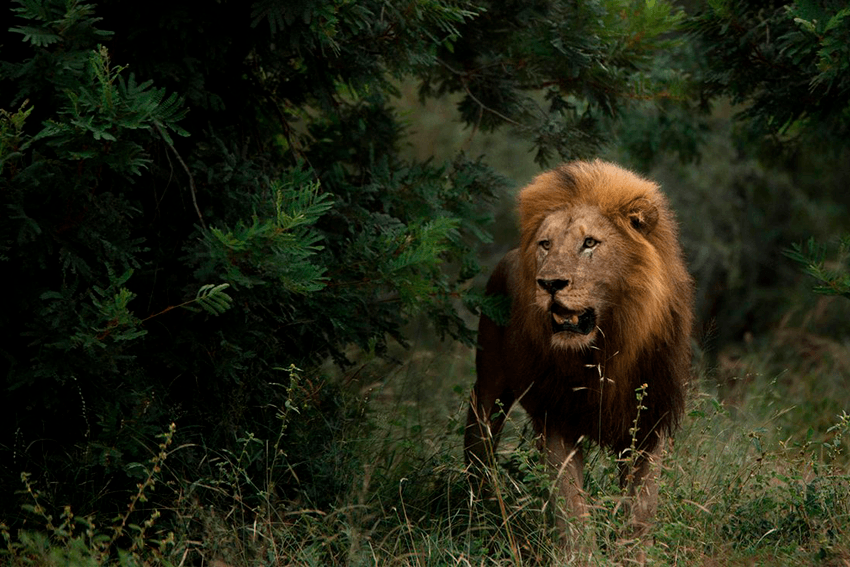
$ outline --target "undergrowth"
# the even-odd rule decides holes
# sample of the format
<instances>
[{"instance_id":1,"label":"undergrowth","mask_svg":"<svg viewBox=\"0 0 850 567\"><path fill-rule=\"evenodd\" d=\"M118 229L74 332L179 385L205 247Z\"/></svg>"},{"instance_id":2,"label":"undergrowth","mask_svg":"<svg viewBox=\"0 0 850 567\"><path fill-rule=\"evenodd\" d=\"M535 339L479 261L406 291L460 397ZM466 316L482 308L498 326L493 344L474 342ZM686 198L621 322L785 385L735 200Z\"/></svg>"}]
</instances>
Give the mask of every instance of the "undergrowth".
<instances>
[{"instance_id":1,"label":"undergrowth","mask_svg":"<svg viewBox=\"0 0 850 567\"><path fill-rule=\"evenodd\" d=\"M38 489L31 481L28 472L21 473L21 482L30 501L24 508L31 515L33 528L20 530L12 536L4 523L0 523L0 534L5 544L5 549L0 550L0 560L9 565L36 565L46 567L116 565L131 566L155 563L169 565L168 558L175 545L175 533L158 528L157 522L161 514L159 510L145 505L161 474L176 430L176 425L172 422L167 432L160 435L162 440L144 472L143 480L137 484L138 491L131 496L125 510L117 514L108 526L99 526L93 516L77 517L70 506L64 506L56 523L54 515L44 504Z\"/></svg>"},{"instance_id":2,"label":"undergrowth","mask_svg":"<svg viewBox=\"0 0 850 567\"><path fill-rule=\"evenodd\" d=\"M394 368L374 358L366 360L354 374L338 378L361 401L369 427L353 426L337 431L334 451L316 449L316 457L336 461L345 487L330 505L318 505L314 496L323 486L306 487L297 497L282 498L274 472L294 466L279 441L308 418L310 401L298 385L308 380L299 369L289 368L289 403L279 411L280 432L277 440L263 441L249 434L240 439L242 450L208 456L218 472L208 479L166 479L165 459L180 458L169 453L170 429L148 468L149 475L126 510L109 525L98 526L64 508L57 523L25 475L23 484L31 499L29 529L15 533L3 530L5 562L14 565L461 565L563 565L580 560L589 565L629 565L645 554L648 565L844 565L850 558L850 478L846 451L850 415L839 411L825 430L800 424L792 429L787 418L795 408L774 403L785 387L776 375L760 376L771 364L758 365L758 357L743 356L738 362L752 370L745 392L719 399L706 379L691 398L682 428L664 456L659 483L659 508L651 546L621 539L625 522L616 457L587 446L585 487L592 509L592 518L572 531L577 534L570 549L564 548L549 497L551 481L521 410L511 410L494 466L485 473L492 490L481 492L465 469L461 454L466 388L445 385L446 366L459 381L471 380L471 351L458 347L447 353L422 354ZM174 508L165 512L170 533L163 533L158 511L138 509L159 479L175 491ZM438 396L432 385L444 383Z\"/></svg>"}]
</instances>

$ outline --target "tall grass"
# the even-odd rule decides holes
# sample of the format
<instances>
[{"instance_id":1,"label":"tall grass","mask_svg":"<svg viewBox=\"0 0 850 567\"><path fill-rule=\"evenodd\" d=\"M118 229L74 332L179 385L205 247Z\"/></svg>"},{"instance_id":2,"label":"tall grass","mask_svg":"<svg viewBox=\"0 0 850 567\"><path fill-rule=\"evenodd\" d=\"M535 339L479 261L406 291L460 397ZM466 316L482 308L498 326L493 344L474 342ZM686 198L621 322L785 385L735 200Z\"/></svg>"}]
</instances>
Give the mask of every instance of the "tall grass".
<instances>
[{"instance_id":1,"label":"tall grass","mask_svg":"<svg viewBox=\"0 0 850 567\"><path fill-rule=\"evenodd\" d=\"M174 490L175 509L167 511L175 533L167 541L144 526L156 518L141 516L139 526L118 514L113 526L89 526L66 510L57 526L31 486L35 529L19 534L1 533L6 542L3 561L15 565L339 565L559 565L579 560L588 565L628 565L644 556L649 565L845 565L850 559L850 480L846 450L850 416L840 412L831 414L828 427L810 425L804 419L828 420L808 405L818 406L817 397L790 399L806 383L841 371L846 360L838 356L820 363L816 375L806 361L780 369L771 353L775 345L767 342L765 351L753 347L736 362L747 378L726 395L734 406L715 395L715 381L703 379L692 394L683 426L664 457L659 482L659 508L650 546L620 539L625 519L615 457L588 447L585 486L594 513L577 531L584 542L564 550L549 499L551 481L521 410L511 411L488 483L497 488L482 496L464 470L461 449L466 397L473 378L471 350L449 345L422 351L400 363L366 359L352 374L340 377L355 394L366 398L371 429L367 436L359 429L340 441L361 466L345 481L349 488L331 507L317 508L308 500L280 500L272 477L253 474L257 467L245 461L257 439L245 437L243 452L216 456L219 474L210 479L169 478L164 461L173 457L164 450L155 457L150 478L162 478L156 490ZM275 470L284 456L269 442L265 469ZM300 414L293 410L280 421L282 429L296 424ZM117 553L115 530L123 530L124 550ZM79 525L84 533L73 532L71 524ZM152 489L153 479L139 493Z\"/></svg>"}]
</instances>

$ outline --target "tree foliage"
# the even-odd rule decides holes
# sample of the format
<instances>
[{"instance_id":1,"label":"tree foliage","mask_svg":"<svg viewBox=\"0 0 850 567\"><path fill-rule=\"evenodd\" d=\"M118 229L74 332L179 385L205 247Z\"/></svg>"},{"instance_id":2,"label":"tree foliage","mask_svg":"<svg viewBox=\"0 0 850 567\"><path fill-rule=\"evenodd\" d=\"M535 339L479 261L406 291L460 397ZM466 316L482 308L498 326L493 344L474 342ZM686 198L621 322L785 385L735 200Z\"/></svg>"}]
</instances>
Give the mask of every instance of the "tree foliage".
<instances>
[{"instance_id":1,"label":"tree foliage","mask_svg":"<svg viewBox=\"0 0 850 567\"><path fill-rule=\"evenodd\" d=\"M756 135L775 137L779 142L800 137L808 144L824 136L845 146L850 126L850 49L846 38L850 35L850 9L842 3L825 0L796 0L792 2L739 2L722 0L708 3L705 9L686 26L701 39L706 59L705 96L729 96L734 103L742 105L740 117Z\"/></svg>"},{"instance_id":2,"label":"tree foliage","mask_svg":"<svg viewBox=\"0 0 850 567\"><path fill-rule=\"evenodd\" d=\"M762 153L769 163L776 163L776 155L785 157L812 148L836 156L838 161L846 160L850 137L850 71L850 9L842 3L825 0L796 0L790 3L776 2L767 5L757 2L714 2L689 25L707 47L706 54L709 69L704 84L705 96L728 96L743 107L738 118L750 134L746 138L759 140L768 151ZM847 295L846 274L824 268L826 247L809 238L806 246L795 245L785 253L821 283L814 290L831 295ZM844 235L840 247L838 265L844 261L848 237ZM816 187L814 191L824 191L824 187Z\"/></svg>"},{"instance_id":3,"label":"tree foliage","mask_svg":"<svg viewBox=\"0 0 850 567\"><path fill-rule=\"evenodd\" d=\"M538 163L546 164L561 160L595 156L610 135L608 120L633 103L648 99L657 101L678 94L684 83L683 77L671 70L665 77L652 75L654 58L674 43L667 33L676 28L684 15L664 2L551 2L497 1L484 3L481 16L461 27L461 37L440 52L435 64L426 70L420 90L422 97L446 93L460 93L462 98L458 106L462 119L469 125L486 131L507 125L532 141Z\"/></svg>"}]
</instances>

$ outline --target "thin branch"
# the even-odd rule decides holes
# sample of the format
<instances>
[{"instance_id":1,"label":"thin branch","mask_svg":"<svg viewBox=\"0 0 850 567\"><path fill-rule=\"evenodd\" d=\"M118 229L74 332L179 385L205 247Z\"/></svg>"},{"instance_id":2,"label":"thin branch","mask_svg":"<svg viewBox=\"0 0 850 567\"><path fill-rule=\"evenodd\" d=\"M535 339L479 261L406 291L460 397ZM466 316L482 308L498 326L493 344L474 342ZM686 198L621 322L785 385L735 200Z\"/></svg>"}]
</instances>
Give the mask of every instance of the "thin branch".
<instances>
[{"instance_id":1,"label":"thin branch","mask_svg":"<svg viewBox=\"0 0 850 567\"><path fill-rule=\"evenodd\" d=\"M177 305L169 306L157 313L150 315L146 317L140 321L142 324L151 319L175 309L182 307L191 303L195 300L190 300Z\"/></svg>"},{"instance_id":2,"label":"thin branch","mask_svg":"<svg viewBox=\"0 0 850 567\"><path fill-rule=\"evenodd\" d=\"M154 126L168 146L172 151L188 176L192 200L194 207L202 227L205 229L207 228L197 203L196 196L196 191L193 177L187 165L177 151L173 144L169 142L165 134L157 123L154 123Z\"/></svg>"},{"instance_id":3,"label":"thin branch","mask_svg":"<svg viewBox=\"0 0 850 567\"><path fill-rule=\"evenodd\" d=\"M483 117L483 107L479 107L479 111L477 119L473 127L472 131L464 144L465 150L468 151L471 145L472 141L478 130Z\"/></svg>"},{"instance_id":4,"label":"thin branch","mask_svg":"<svg viewBox=\"0 0 850 567\"><path fill-rule=\"evenodd\" d=\"M472 93L468 86L467 82L468 74L458 71L443 61L438 59L438 63L461 78L461 82L466 93L474 102L478 104L481 109L491 113L502 119L504 121L520 128L524 128L524 125L511 119L497 111L487 106L474 95Z\"/></svg>"},{"instance_id":5,"label":"thin branch","mask_svg":"<svg viewBox=\"0 0 850 567\"><path fill-rule=\"evenodd\" d=\"M478 98L474 96L464 81L463 85L466 92L481 108L497 116L503 120L509 123L523 129L524 125L509 118L497 111L488 107L481 102Z\"/></svg>"}]
</instances>

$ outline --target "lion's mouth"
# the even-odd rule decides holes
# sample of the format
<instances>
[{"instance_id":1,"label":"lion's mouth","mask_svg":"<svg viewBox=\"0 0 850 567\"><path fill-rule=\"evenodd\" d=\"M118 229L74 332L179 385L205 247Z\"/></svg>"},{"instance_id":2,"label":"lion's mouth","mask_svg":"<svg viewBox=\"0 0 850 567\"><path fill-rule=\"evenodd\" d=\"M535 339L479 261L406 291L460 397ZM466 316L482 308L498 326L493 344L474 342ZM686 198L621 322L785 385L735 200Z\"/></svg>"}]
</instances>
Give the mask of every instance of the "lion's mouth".
<instances>
[{"instance_id":1,"label":"lion's mouth","mask_svg":"<svg viewBox=\"0 0 850 567\"><path fill-rule=\"evenodd\" d=\"M555 303L551 309L553 333L566 332L576 333L586 335L592 332L596 327L596 317L595 312L592 308L581 311L569 310Z\"/></svg>"}]
</instances>

